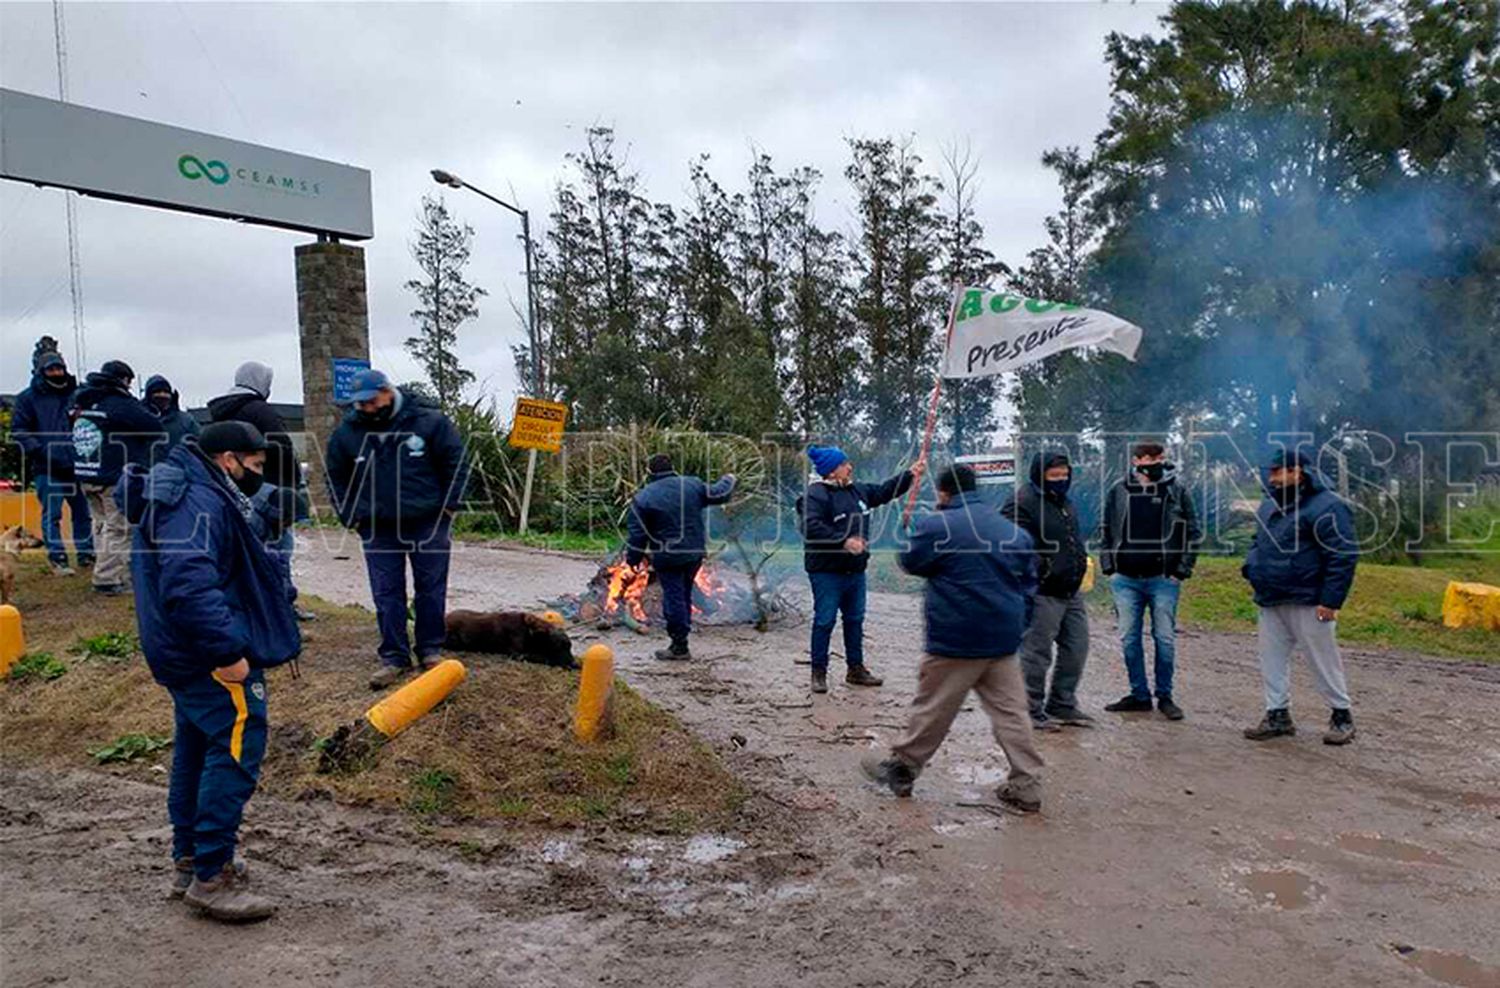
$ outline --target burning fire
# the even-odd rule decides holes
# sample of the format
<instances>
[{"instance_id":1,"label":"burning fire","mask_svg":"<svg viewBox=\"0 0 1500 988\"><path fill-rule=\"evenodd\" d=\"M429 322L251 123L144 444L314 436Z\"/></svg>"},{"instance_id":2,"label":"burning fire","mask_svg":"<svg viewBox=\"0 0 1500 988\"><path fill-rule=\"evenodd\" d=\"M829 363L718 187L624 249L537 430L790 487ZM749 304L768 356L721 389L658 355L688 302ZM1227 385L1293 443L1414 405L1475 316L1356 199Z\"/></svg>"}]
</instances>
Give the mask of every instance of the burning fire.
<instances>
[{"instance_id":1,"label":"burning fire","mask_svg":"<svg viewBox=\"0 0 1500 988\"><path fill-rule=\"evenodd\" d=\"M696 572L694 583L699 595L704 601L715 601L720 600L726 589L725 584L718 577L715 571L707 566L703 566ZM692 611L695 616L703 614L703 609L695 602L692 606Z\"/></svg>"},{"instance_id":2,"label":"burning fire","mask_svg":"<svg viewBox=\"0 0 1500 988\"><path fill-rule=\"evenodd\" d=\"M609 580L603 610L606 615L616 615L623 601L631 618L642 625L648 621L642 600L650 579L649 566L631 567L623 558L609 569Z\"/></svg>"}]
</instances>

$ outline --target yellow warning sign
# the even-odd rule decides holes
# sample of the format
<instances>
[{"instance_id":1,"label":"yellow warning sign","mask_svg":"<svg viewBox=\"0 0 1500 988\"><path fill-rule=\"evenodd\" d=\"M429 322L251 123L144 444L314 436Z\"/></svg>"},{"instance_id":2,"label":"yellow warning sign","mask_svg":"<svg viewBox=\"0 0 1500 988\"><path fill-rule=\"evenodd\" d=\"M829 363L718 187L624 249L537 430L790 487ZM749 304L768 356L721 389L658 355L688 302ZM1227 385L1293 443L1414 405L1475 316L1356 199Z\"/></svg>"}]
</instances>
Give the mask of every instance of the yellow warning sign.
<instances>
[{"instance_id":1,"label":"yellow warning sign","mask_svg":"<svg viewBox=\"0 0 1500 988\"><path fill-rule=\"evenodd\" d=\"M550 401L524 397L517 397L511 431L508 442L513 447L538 450L555 453L561 450L562 440L568 409L566 404Z\"/></svg>"}]
</instances>

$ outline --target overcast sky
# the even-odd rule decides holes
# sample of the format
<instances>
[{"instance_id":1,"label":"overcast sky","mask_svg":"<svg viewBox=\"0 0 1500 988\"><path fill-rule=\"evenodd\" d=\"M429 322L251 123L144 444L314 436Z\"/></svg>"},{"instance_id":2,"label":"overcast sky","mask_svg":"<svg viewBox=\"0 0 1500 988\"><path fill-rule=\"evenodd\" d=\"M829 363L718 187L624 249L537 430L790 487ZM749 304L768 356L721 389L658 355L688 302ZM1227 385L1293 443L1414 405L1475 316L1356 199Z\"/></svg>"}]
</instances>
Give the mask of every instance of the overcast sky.
<instances>
[{"instance_id":1,"label":"overcast sky","mask_svg":"<svg viewBox=\"0 0 1500 988\"><path fill-rule=\"evenodd\" d=\"M980 159L980 209L992 250L1012 264L1044 239L1041 219L1058 207L1055 184L1038 160L1049 146L1089 143L1104 122L1109 90L1102 49L1107 32L1154 32L1164 4L816 5L81 4L65 3L71 99L81 104L366 167L372 172L376 237L366 243L372 360L401 381L420 375L400 344L411 331L412 298L400 285L416 273L407 247L421 194L434 189L427 170L442 166L533 211L541 236L552 190L588 125L613 125L652 198L682 202L689 158L706 151L722 184L737 189L755 146L772 155L780 171L811 164L826 175L819 216L842 230L854 224L842 175L846 137L912 134L931 163L946 143L969 140ZM275 399L301 401L292 249L307 235L81 197L79 226L89 369L119 356L141 376L164 372L194 406L227 389L234 366L248 358L276 368ZM0 181L0 392L25 387L34 339L52 333L74 363L62 192ZM449 191L449 205L477 230L471 278L491 292L480 318L462 328L460 357L505 404L515 392L508 347L524 333L507 300L525 298L515 218L467 192ZM47 96L58 94L51 4L0 2L0 85Z\"/></svg>"}]
</instances>

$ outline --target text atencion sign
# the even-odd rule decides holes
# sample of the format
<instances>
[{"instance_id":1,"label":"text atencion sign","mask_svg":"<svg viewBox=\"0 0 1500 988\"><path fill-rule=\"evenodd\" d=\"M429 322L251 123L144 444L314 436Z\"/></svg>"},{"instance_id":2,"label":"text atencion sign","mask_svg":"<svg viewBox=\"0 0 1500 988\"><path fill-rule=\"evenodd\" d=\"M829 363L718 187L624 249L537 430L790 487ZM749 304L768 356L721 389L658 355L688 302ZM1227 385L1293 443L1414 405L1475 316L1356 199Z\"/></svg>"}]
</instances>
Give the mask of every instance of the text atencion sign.
<instances>
[{"instance_id":1,"label":"text atencion sign","mask_svg":"<svg viewBox=\"0 0 1500 988\"><path fill-rule=\"evenodd\" d=\"M518 396L508 443L514 447L555 453L561 450L568 409L567 404Z\"/></svg>"},{"instance_id":2,"label":"text atencion sign","mask_svg":"<svg viewBox=\"0 0 1500 988\"><path fill-rule=\"evenodd\" d=\"M0 88L0 177L69 189L96 196L353 239L369 239L374 233L369 170Z\"/></svg>"}]
</instances>

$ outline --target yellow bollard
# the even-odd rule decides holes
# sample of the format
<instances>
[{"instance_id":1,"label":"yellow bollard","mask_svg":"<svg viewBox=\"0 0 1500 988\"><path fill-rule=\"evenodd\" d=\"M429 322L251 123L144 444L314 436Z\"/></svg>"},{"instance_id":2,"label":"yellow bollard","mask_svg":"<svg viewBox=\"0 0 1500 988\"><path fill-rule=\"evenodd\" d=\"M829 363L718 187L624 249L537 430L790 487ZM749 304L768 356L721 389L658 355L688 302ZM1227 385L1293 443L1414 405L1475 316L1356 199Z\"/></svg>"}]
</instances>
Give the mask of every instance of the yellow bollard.
<instances>
[{"instance_id":1,"label":"yellow bollard","mask_svg":"<svg viewBox=\"0 0 1500 988\"><path fill-rule=\"evenodd\" d=\"M554 610L547 610L540 615L541 619L553 626L561 630L565 630L566 626L566 622L562 614Z\"/></svg>"},{"instance_id":2,"label":"yellow bollard","mask_svg":"<svg viewBox=\"0 0 1500 988\"><path fill-rule=\"evenodd\" d=\"M441 662L369 709L365 716L370 725L387 738L394 737L448 696L466 676L466 669L459 660L449 659Z\"/></svg>"},{"instance_id":3,"label":"yellow bollard","mask_svg":"<svg viewBox=\"0 0 1500 988\"><path fill-rule=\"evenodd\" d=\"M591 742L609 734L612 729L612 690L614 678L614 654L607 645L597 644L585 650L582 661L582 669L574 723L576 737L582 742Z\"/></svg>"},{"instance_id":4,"label":"yellow bollard","mask_svg":"<svg viewBox=\"0 0 1500 988\"><path fill-rule=\"evenodd\" d=\"M25 652L25 645L20 612L11 604L0 605L0 680L8 676L11 665Z\"/></svg>"}]
</instances>

